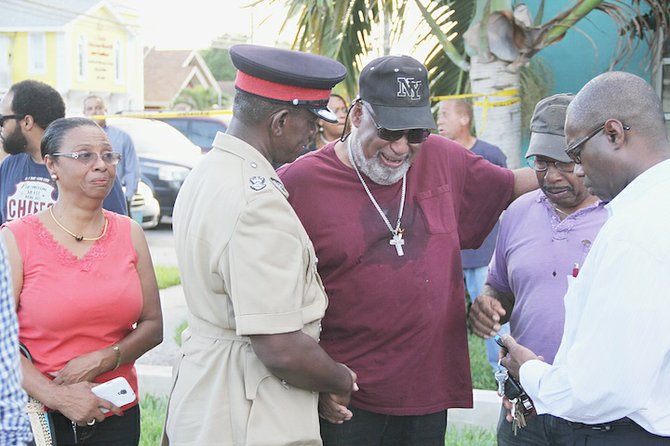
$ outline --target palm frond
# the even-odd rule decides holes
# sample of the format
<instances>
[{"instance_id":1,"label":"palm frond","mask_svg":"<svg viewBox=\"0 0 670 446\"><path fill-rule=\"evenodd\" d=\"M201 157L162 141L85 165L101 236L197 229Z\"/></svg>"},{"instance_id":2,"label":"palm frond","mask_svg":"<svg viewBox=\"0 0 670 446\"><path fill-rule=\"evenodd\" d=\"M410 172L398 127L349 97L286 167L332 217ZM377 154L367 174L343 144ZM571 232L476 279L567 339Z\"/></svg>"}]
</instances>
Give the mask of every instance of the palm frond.
<instances>
[{"instance_id":1,"label":"palm frond","mask_svg":"<svg viewBox=\"0 0 670 446\"><path fill-rule=\"evenodd\" d=\"M438 39L426 23L423 27L417 44L430 43L432 47L424 61L428 71L432 94L435 96L464 93L469 87L469 79L467 73L458 67L449 57ZM469 27L475 11L476 0L461 0L455 1L444 0L440 1L431 1L425 8L442 31L447 36L456 51L460 54L464 54L463 34Z\"/></svg>"}]
</instances>

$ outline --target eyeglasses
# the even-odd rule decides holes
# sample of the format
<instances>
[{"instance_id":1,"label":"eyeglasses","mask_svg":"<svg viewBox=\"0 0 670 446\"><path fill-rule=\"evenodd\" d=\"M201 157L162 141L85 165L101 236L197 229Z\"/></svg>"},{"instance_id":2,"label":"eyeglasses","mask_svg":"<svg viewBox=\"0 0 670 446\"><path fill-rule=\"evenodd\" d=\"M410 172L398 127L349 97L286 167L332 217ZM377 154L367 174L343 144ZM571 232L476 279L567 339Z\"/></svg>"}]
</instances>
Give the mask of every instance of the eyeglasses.
<instances>
[{"instance_id":1,"label":"eyeglasses","mask_svg":"<svg viewBox=\"0 0 670 446\"><path fill-rule=\"evenodd\" d=\"M553 164L555 168L561 172L568 173L572 173L574 169L574 162L548 161L543 159L539 159L535 157L531 157L528 161L528 165L536 171L539 172L544 172L548 170L548 166Z\"/></svg>"},{"instance_id":2,"label":"eyeglasses","mask_svg":"<svg viewBox=\"0 0 670 446\"><path fill-rule=\"evenodd\" d=\"M392 130L381 127L377 122L371 110L363 103L375 125L377 132L377 136L382 139L388 141L393 142L398 140L405 136L409 144L419 144L425 142L430 134L430 130L425 129Z\"/></svg>"},{"instance_id":3,"label":"eyeglasses","mask_svg":"<svg viewBox=\"0 0 670 446\"><path fill-rule=\"evenodd\" d=\"M581 158L580 154L583 149L583 145L587 142L592 138L604 130L606 123L604 123L585 136L579 140L568 146L565 151L568 157L576 164L581 164ZM624 131L629 131L630 127L622 124Z\"/></svg>"},{"instance_id":4,"label":"eyeglasses","mask_svg":"<svg viewBox=\"0 0 670 446\"><path fill-rule=\"evenodd\" d=\"M12 119L22 119L27 115L23 114L24 115L18 114L13 114L9 115L0 115L0 127L3 127L4 125L5 120Z\"/></svg>"},{"instance_id":5,"label":"eyeglasses","mask_svg":"<svg viewBox=\"0 0 670 446\"><path fill-rule=\"evenodd\" d=\"M121 153L115 152L105 152L100 155L95 152L82 151L78 152L73 152L65 153L57 152L48 155L53 156L60 156L67 157L72 159L77 160L85 165L89 164L93 161L97 161L99 157L106 164L114 166L118 164L122 157Z\"/></svg>"}]
</instances>

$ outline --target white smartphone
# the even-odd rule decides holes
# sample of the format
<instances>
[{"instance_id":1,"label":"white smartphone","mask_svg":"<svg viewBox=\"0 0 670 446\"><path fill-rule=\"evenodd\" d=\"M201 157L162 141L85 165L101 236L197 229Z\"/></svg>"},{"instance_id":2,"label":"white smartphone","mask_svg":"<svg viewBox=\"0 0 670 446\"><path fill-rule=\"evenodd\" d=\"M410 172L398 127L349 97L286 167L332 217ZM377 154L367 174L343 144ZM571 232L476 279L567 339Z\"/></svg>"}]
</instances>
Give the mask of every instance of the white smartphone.
<instances>
[{"instance_id":1,"label":"white smartphone","mask_svg":"<svg viewBox=\"0 0 670 446\"><path fill-rule=\"evenodd\" d=\"M111 380L93 387L91 391L99 397L108 401L119 407L135 401L136 397L135 393L127 381L124 377L118 377ZM109 411L101 407L101 411L105 413Z\"/></svg>"}]
</instances>

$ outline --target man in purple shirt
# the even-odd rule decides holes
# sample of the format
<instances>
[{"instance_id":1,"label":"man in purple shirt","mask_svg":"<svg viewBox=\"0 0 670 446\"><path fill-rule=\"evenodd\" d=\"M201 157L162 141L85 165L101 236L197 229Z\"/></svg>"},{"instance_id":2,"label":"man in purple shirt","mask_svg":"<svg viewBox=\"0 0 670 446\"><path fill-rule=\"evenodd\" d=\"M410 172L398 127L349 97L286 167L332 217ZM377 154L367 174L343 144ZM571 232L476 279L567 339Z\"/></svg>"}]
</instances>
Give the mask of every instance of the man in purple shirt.
<instances>
[{"instance_id":1,"label":"man in purple shirt","mask_svg":"<svg viewBox=\"0 0 670 446\"><path fill-rule=\"evenodd\" d=\"M569 276L577 273L597 233L607 218L607 211L597 197L589 194L582 178L573 173L574 164L565 153L564 125L566 109L574 95L558 94L542 100L537 105L531 121L531 140L526 157L536 172L540 190L526 194L511 204L503 218L487 281L481 294L473 304L470 315L470 322L477 335L487 338L497 331L501 323L509 321L512 336L552 363L562 337L565 311L563 301L568 285ZM548 415L527 417L528 426L513 434L511 424L505 421L506 412L503 407L498 425L498 445L560 445L573 432L565 420Z\"/></svg>"}]
</instances>

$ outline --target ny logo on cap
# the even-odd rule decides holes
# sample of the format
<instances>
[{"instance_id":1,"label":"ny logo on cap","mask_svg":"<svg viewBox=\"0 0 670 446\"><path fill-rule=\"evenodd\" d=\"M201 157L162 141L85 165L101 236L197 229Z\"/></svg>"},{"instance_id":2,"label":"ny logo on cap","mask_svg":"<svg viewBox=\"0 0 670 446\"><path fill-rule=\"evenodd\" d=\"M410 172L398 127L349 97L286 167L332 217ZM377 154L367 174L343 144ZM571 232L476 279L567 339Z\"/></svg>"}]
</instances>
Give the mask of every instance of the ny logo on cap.
<instances>
[{"instance_id":1,"label":"ny logo on cap","mask_svg":"<svg viewBox=\"0 0 670 446\"><path fill-rule=\"evenodd\" d=\"M420 80L416 80L413 78L401 77L397 77L398 85L397 97L408 97L412 100L420 100L421 98L419 91L422 81Z\"/></svg>"}]
</instances>

